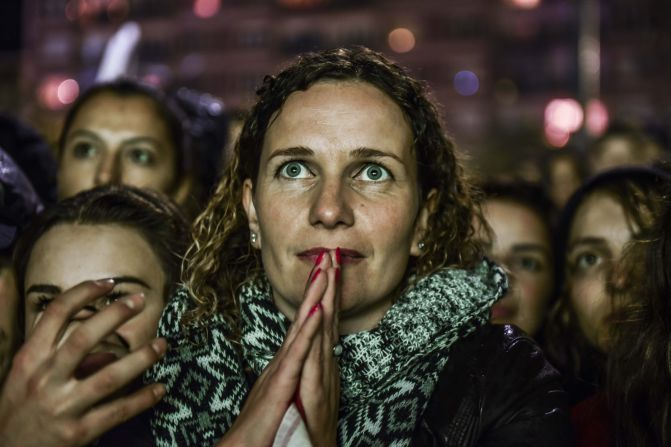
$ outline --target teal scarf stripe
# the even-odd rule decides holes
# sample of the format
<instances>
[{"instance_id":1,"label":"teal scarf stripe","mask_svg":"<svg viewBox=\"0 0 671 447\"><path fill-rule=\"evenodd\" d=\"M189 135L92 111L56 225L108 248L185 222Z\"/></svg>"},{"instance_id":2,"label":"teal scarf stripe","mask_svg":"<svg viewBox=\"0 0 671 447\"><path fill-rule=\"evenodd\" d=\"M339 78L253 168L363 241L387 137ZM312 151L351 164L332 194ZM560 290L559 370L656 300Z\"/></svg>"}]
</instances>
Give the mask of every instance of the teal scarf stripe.
<instances>
[{"instance_id":1,"label":"teal scarf stripe","mask_svg":"<svg viewBox=\"0 0 671 447\"><path fill-rule=\"evenodd\" d=\"M419 281L392 306L375 329L344 336L341 341L344 350L340 359L341 377L341 395L338 445L407 445L431 395L439 374L446 364L453 344L487 322L491 305L507 290L507 279L501 269L489 261L484 261L472 270L444 269ZM158 446L201 445L213 442L227 430L238 413L247 391L243 366L247 364L256 375L260 374L280 346L290 323L275 307L267 279L257 279L240 288L242 353L229 339L230 329L221 316L212 317L207 331L193 331L186 337L178 324L189 300L182 290L169 305L161 320L159 335L167 337L172 347L165 359L148 373L147 380L167 383L168 394L156 408L152 423Z\"/></svg>"}]
</instances>

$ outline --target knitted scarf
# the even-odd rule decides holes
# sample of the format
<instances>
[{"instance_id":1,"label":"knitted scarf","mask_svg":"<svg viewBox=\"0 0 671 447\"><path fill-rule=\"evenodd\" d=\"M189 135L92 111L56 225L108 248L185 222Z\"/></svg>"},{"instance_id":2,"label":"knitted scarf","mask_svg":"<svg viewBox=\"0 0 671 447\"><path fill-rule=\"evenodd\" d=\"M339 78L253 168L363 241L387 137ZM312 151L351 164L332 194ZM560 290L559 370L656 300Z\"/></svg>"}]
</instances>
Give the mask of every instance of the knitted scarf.
<instances>
[{"instance_id":1,"label":"knitted scarf","mask_svg":"<svg viewBox=\"0 0 671 447\"><path fill-rule=\"evenodd\" d=\"M341 394L337 444L345 446L407 446L430 398L439 374L446 364L453 344L487 322L492 303L506 292L507 280L500 268L487 260L472 270L444 269L421 280L397 300L374 329L341 337L343 352L340 358ZM187 294L182 290L169 304L160 321L159 335L167 338L171 348L166 357L147 374L146 381L165 383L168 393L155 408L152 424L157 446L196 446L211 445L226 432L239 412L249 387L244 372L245 364L258 377L281 345L290 323L274 306L270 285L265 278L243 285L239 296L241 308L241 348L230 340L231 330L222 317L215 315L208 322L206 331L184 331L178 322L190 304Z\"/></svg>"}]
</instances>

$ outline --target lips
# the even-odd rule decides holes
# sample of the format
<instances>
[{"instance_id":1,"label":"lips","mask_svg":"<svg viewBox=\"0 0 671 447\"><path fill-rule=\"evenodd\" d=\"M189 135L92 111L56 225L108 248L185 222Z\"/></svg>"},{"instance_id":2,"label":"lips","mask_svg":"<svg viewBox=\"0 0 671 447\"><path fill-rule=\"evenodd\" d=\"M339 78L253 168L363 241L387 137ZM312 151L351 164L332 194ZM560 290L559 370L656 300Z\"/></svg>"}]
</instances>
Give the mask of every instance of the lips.
<instances>
[{"instance_id":1,"label":"lips","mask_svg":"<svg viewBox=\"0 0 671 447\"><path fill-rule=\"evenodd\" d=\"M74 373L75 378L79 379L83 379L97 372L118 359L118 356L109 352L97 352L95 353L91 353L86 356L78 366Z\"/></svg>"},{"instance_id":2,"label":"lips","mask_svg":"<svg viewBox=\"0 0 671 447\"><path fill-rule=\"evenodd\" d=\"M341 265L354 264L361 262L365 258L364 255L357 251L352 249L340 248L341 261ZM303 260L311 264L315 263L318 256L324 251L335 250L335 248L319 247L315 247L301 252L296 255Z\"/></svg>"},{"instance_id":3,"label":"lips","mask_svg":"<svg viewBox=\"0 0 671 447\"><path fill-rule=\"evenodd\" d=\"M491 320L503 320L510 319L514 315L515 311L514 309L509 307L504 304L500 303L496 303L491 309Z\"/></svg>"}]
</instances>

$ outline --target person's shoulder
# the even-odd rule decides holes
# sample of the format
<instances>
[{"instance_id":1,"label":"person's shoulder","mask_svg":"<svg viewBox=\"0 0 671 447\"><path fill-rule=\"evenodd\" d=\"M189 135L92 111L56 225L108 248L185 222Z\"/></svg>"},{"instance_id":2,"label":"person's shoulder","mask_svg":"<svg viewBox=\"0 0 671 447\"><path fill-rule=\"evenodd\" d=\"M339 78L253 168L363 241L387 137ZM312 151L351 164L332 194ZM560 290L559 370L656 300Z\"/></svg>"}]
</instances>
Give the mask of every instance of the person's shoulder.
<instances>
[{"instance_id":1,"label":"person's shoulder","mask_svg":"<svg viewBox=\"0 0 671 447\"><path fill-rule=\"evenodd\" d=\"M571 445L572 434L568 412L568 399L561 385L560 376L545 358L539 346L531 337L515 326L485 324L455 344L449 355L449 361L441 373L425 415L426 425L429 431L441 439L462 439L462 445L535 445L540 442L553 446Z\"/></svg>"}]
</instances>

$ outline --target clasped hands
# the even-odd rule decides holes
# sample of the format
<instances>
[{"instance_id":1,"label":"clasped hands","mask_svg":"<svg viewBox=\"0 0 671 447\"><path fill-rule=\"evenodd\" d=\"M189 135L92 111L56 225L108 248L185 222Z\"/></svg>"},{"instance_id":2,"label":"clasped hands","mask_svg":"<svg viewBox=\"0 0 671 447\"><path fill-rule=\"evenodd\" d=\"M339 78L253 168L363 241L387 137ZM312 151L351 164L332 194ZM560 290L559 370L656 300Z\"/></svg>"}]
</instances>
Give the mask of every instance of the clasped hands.
<instances>
[{"instance_id":1,"label":"clasped hands","mask_svg":"<svg viewBox=\"0 0 671 447\"><path fill-rule=\"evenodd\" d=\"M340 389L340 379L337 359L333 354L333 347L338 343L339 335L338 314L340 294L340 253L337 249L322 252L318 257L307 281L303 301L281 347L256 381L247 398L239 416L217 446L251 446L272 445L276 432L289 405L294 402L302 413L313 446L335 446L336 442Z\"/></svg>"}]
</instances>

